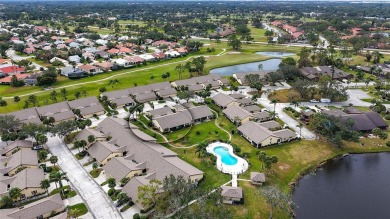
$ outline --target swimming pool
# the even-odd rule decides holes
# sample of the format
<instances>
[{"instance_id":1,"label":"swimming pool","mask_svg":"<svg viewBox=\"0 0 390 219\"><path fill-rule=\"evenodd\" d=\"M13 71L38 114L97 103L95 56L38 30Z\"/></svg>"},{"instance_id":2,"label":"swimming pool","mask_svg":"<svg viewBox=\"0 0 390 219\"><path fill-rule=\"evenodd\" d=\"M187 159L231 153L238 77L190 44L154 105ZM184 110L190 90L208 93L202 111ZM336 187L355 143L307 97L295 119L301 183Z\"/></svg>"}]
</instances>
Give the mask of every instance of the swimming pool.
<instances>
[{"instance_id":1,"label":"swimming pool","mask_svg":"<svg viewBox=\"0 0 390 219\"><path fill-rule=\"evenodd\" d=\"M209 144L206 149L208 153L210 153L214 155L217 159L216 166L218 170L224 173L232 174L232 175L244 173L248 168L248 162L244 159L234 154L232 145L226 143L220 142L215 142L210 144Z\"/></svg>"},{"instance_id":2,"label":"swimming pool","mask_svg":"<svg viewBox=\"0 0 390 219\"><path fill-rule=\"evenodd\" d=\"M221 158L222 163L223 163L227 165L235 165L237 162L237 158L233 157L229 152L228 148L227 148L223 146L218 146L213 149L215 153L220 155L222 159Z\"/></svg>"}]
</instances>

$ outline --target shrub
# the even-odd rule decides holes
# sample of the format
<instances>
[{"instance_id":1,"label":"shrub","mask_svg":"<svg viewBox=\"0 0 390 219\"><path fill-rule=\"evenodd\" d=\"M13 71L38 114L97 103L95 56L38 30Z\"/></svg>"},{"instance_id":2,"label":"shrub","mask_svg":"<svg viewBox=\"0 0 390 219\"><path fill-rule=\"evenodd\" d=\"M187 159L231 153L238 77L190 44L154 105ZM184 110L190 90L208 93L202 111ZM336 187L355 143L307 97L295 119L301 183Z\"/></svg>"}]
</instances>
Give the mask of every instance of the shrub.
<instances>
[{"instance_id":1,"label":"shrub","mask_svg":"<svg viewBox=\"0 0 390 219\"><path fill-rule=\"evenodd\" d=\"M390 114L388 115L386 115L385 118L386 120L390 120Z\"/></svg>"},{"instance_id":2,"label":"shrub","mask_svg":"<svg viewBox=\"0 0 390 219\"><path fill-rule=\"evenodd\" d=\"M109 189L108 191L108 195L111 196L114 194L115 190L116 189Z\"/></svg>"},{"instance_id":3,"label":"shrub","mask_svg":"<svg viewBox=\"0 0 390 219\"><path fill-rule=\"evenodd\" d=\"M300 117L300 113L299 112L295 112L294 115L296 117Z\"/></svg>"},{"instance_id":4,"label":"shrub","mask_svg":"<svg viewBox=\"0 0 390 219\"><path fill-rule=\"evenodd\" d=\"M390 147L390 142L389 140L386 144L386 146Z\"/></svg>"},{"instance_id":5,"label":"shrub","mask_svg":"<svg viewBox=\"0 0 390 219\"><path fill-rule=\"evenodd\" d=\"M137 213L133 215L133 219L140 219L140 215Z\"/></svg>"},{"instance_id":6,"label":"shrub","mask_svg":"<svg viewBox=\"0 0 390 219\"><path fill-rule=\"evenodd\" d=\"M196 131L196 135L200 135L202 133L199 131L200 130Z\"/></svg>"},{"instance_id":7,"label":"shrub","mask_svg":"<svg viewBox=\"0 0 390 219\"><path fill-rule=\"evenodd\" d=\"M47 167L44 169L45 170L43 171L48 173L52 171L52 167Z\"/></svg>"}]
</instances>

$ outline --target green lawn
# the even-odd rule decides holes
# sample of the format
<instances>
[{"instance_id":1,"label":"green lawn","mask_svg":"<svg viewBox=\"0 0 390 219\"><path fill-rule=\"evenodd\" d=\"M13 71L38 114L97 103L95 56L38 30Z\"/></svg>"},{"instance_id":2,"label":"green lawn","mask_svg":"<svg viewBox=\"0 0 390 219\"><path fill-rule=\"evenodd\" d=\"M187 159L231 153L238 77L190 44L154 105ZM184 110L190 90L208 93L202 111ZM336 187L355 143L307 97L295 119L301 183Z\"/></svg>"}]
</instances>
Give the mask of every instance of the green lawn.
<instances>
[{"instance_id":1,"label":"green lawn","mask_svg":"<svg viewBox=\"0 0 390 219\"><path fill-rule=\"evenodd\" d=\"M90 171L90 175L94 178L100 177L99 176L103 169L102 168L98 168Z\"/></svg>"},{"instance_id":2,"label":"green lawn","mask_svg":"<svg viewBox=\"0 0 390 219\"><path fill-rule=\"evenodd\" d=\"M72 212L72 211L76 210L76 212L74 216L80 217L81 216L87 213L88 211L88 210L85 204L83 203L78 203L80 204L76 204L72 206L69 206L68 208L68 212Z\"/></svg>"},{"instance_id":3,"label":"green lawn","mask_svg":"<svg viewBox=\"0 0 390 219\"><path fill-rule=\"evenodd\" d=\"M253 41L258 42L268 42L268 40L266 36L263 34L267 31L265 29L257 28L254 27L250 25L248 25L248 27L251 31L251 35L253 39Z\"/></svg>"},{"instance_id":4,"label":"green lawn","mask_svg":"<svg viewBox=\"0 0 390 219\"><path fill-rule=\"evenodd\" d=\"M212 120L207 122L203 122L199 124L196 124L191 127L186 128L166 134L166 136L169 140L175 142L172 144L183 146L187 145L188 146L196 144L203 141L211 141L220 139L224 141L230 140L228 134L220 129L215 125L214 120Z\"/></svg>"}]
</instances>

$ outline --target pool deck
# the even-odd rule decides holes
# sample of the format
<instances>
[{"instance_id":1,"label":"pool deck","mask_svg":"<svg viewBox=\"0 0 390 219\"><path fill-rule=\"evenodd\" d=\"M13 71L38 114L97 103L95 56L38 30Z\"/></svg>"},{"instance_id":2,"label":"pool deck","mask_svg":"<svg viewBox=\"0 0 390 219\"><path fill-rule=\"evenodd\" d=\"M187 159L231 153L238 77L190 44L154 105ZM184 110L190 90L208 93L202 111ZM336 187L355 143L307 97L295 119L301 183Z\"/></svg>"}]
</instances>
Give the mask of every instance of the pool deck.
<instances>
[{"instance_id":1,"label":"pool deck","mask_svg":"<svg viewBox=\"0 0 390 219\"><path fill-rule=\"evenodd\" d=\"M208 153L210 153L217 157L217 169L222 172L225 173L229 174L234 175L240 174L244 172L248 169L248 162L242 158L234 154L232 146L228 144L220 142L216 142L208 145L206 149ZM214 152L214 148L219 147L221 147L219 146L226 147L229 151L230 155L236 158L237 159L237 163L233 165L228 165L222 162L222 159L220 155Z\"/></svg>"}]
</instances>

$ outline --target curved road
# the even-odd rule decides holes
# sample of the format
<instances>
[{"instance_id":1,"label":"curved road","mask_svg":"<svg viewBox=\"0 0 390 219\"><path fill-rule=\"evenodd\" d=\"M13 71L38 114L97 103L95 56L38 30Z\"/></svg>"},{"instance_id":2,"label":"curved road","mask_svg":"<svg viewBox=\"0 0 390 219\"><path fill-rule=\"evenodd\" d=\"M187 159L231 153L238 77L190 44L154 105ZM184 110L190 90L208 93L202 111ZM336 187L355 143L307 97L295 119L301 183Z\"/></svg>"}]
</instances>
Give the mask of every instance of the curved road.
<instances>
[{"instance_id":1,"label":"curved road","mask_svg":"<svg viewBox=\"0 0 390 219\"><path fill-rule=\"evenodd\" d=\"M10 49L6 51L6 55L12 60L16 61L20 61L26 59L32 58L35 56L20 56L15 53L15 50L11 49ZM39 70L41 67L44 68L44 66L42 66L33 62L32 65L36 67L34 68Z\"/></svg>"}]
</instances>

